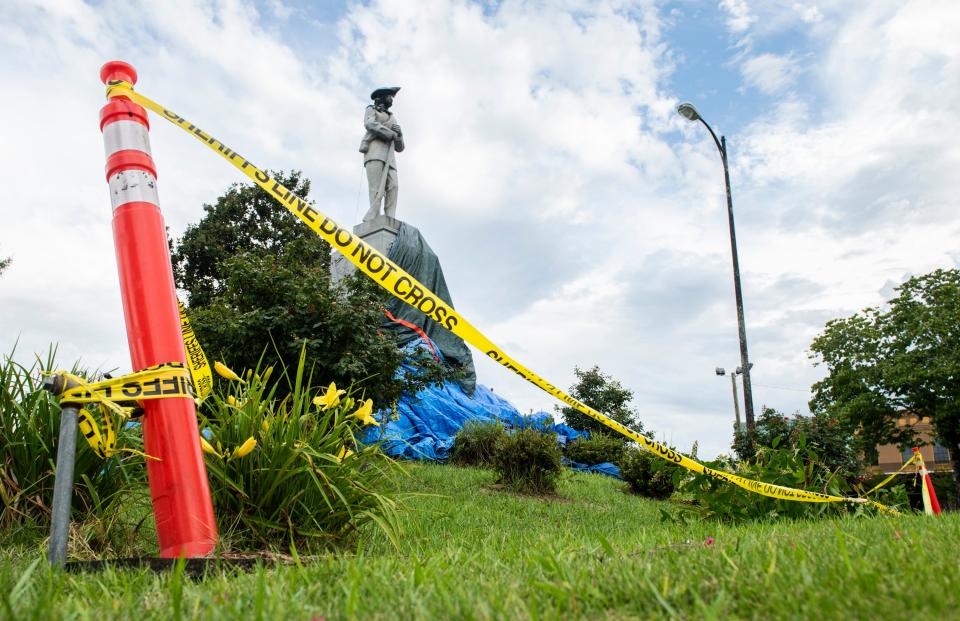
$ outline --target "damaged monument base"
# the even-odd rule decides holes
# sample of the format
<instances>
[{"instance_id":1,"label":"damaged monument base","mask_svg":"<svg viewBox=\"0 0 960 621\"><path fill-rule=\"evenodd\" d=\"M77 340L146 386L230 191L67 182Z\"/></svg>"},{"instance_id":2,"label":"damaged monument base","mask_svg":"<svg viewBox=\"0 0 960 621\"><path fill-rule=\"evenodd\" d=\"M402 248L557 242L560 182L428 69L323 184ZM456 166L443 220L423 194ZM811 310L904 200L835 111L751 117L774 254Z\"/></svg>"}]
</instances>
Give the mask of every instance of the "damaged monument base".
<instances>
[{"instance_id":1,"label":"damaged monument base","mask_svg":"<svg viewBox=\"0 0 960 621\"><path fill-rule=\"evenodd\" d=\"M399 220L385 215L379 215L370 221L361 223L353 227L353 233L367 244L373 247L385 255L389 255L391 247L398 234L403 223ZM334 251L331 266L331 275L335 282L354 273L357 268L341 254Z\"/></svg>"}]
</instances>

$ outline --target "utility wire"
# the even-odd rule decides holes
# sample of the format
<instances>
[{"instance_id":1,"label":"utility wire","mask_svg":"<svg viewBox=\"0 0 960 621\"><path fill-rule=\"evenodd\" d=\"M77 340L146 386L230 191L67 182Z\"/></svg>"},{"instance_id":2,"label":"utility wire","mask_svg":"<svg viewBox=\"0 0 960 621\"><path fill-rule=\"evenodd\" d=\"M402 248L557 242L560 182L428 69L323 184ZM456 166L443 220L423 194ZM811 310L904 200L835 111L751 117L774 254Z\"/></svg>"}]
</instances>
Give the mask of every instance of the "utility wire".
<instances>
[{"instance_id":1,"label":"utility wire","mask_svg":"<svg viewBox=\"0 0 960 621\"><path fill-rule=\"evenodd\" d=\"M804 389L789 387L772 385L768 385L756 383L753 384L760 387L776 389L781 390L801 392L809 392L809 389Z\"/></svg>"}]
</instances>

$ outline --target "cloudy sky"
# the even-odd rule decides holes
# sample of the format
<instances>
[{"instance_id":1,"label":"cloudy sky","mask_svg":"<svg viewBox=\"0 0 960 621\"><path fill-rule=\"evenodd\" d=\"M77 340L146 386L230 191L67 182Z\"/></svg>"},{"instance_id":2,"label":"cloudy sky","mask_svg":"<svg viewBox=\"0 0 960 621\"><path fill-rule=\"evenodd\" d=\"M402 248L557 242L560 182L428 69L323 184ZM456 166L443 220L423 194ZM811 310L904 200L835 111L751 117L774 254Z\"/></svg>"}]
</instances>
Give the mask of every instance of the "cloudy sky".
<instances>
[{"instance_id":1,"label":"cloudy sky","mask_svg":"<svg viewBox=\"0 0 960 621\"><path fill-rule=\"evenodd\" d=\"M57 342L64 365L80 358L88 367L130 369L117 282L98 110L105 102L98 69L107 59L124 59L140 71L137 89L205 128L262 167L305 171L319 209L344 225L355 224L365 209L361 157L356 151L369 92L378 85L402 85L394 110L403 126L408 149L400 156L399 217L420 228L440 256L458 310L506 351L559 387L573 383L573 367L598 365L630 387L645 425L683 449L699 439L702 455L727 451L733 426L730 382L713 371L740 362L721 161L707 130L676 115L676 104L691 100L717 132L727 135L756 405L806 413L810 386L821 374L808 358L808 345L827 320L879 304L908 276L960 264L956 190L960 158L960 6L955 0L483 1L260 2L184 0L103 2L7 0L0 26L0 118L0 169L6 196L0 204L0 256L14 259L0 279L0 346L23 360ZM165 219L175 237L240 175L172 126L155 118L151 134ZM553 410L553 399L478 355L479 379L525 410Z\"/></svg>"}]
</instances>

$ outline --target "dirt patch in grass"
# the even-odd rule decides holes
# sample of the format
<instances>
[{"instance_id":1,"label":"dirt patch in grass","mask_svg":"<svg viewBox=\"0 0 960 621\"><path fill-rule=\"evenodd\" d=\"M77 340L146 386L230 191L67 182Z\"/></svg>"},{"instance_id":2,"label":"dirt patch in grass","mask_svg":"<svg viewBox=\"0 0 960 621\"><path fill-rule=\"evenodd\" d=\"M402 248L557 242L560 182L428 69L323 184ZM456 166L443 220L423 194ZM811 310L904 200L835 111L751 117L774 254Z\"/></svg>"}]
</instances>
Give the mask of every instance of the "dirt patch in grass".
<instances>
[{"instance_id":1,"label":"dirt patch in grass","mask_svg":"<svg viewBox=\"0 0 960 621\"><path fill-rule=\"evenodd\" d=\"M201 578L209 574L217 574L225 572L252 571L259 566L282 565L295 565L297 561L292 555L268 551L242 553L226 553L213 557L183 559L183 573L192 578ZM68 562L65 567L67 571L79 573L103 571L108 568L119 569L148 569L158 573L176 570L179 559L148 557L133 557L112 559L76 561ZM299 560L302 564L311 562L320 557L308 556L301 556Z\"/></svg>"},{"instance_id":2,"label":"dirt patch in grass","mask_svg":"<svg viewBox=\"0 0 960 621\"><path fill-rule=\"evenodd\" d=\"M508 486L497 483L490 483L492 484L483 485L480 489L486 492L491 492L507 494L520 498L525 498L565 504L575 502L571 499L560 495L556 493L530 493L520 492Z\"/></svg>"}]
</instances>

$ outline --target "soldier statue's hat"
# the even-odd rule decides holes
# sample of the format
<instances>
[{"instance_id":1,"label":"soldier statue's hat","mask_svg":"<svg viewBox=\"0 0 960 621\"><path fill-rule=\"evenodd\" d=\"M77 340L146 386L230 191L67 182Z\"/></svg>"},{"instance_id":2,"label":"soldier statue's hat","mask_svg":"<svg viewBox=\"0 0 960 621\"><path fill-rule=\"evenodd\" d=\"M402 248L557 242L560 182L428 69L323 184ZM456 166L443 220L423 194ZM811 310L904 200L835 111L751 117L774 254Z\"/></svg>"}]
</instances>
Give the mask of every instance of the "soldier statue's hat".
<instances>
[{"instance_id":1,"label":"soldier statue's hat","mask_svg":"<svg viewBox=\"0 0 960 621\"><path fill-rule=\"evenodd\" d=\"M376 100L380 99L387 95L395 96L400 89L400 87L382 87L377 89L371 93L371 99Z\"/></svg>"}]
</instances>

